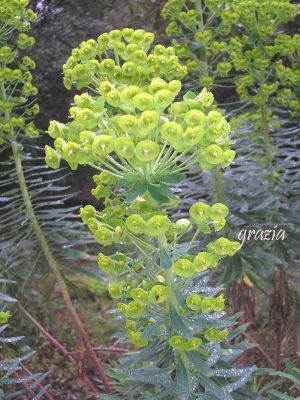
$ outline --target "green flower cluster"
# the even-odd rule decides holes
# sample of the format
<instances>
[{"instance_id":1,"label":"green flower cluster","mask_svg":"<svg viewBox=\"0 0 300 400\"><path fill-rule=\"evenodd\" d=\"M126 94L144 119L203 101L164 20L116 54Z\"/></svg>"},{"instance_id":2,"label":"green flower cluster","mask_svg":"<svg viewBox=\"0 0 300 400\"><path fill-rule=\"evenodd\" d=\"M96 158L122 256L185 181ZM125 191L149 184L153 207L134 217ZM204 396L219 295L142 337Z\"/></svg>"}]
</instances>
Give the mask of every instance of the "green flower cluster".
<instances>
[{"instance_id":1,"label":"green flower cluster","mask_svg":"<svg viewBox=\"0 0 300 400\"><path fill-rule=\"evenodd\" d=\"M79 88L87 88L86 92L74 97L74 103L70 109L71 123L65 124L51 120L48 133L54 140L54 149L46 145L46 163L56 169L63 158L74 170L80 165L90 165L98 171L93 177L96 187L91 191L97 199L103 199L104 208L100 212L90 205L81 208L80 215L98 244L104 247L115 246L126 251L108 255L102 250L97 257L99 269L109 277L108 289L112 298L118 300L117 309L125 323L124 337L138 348L147 347L152 364L160 367L153 350L157 345L161 354L170 354L170 371L189 356L201 357L201 363L209 360L214 347L226 339L231 322L216 321L224 316L224 299L219 289L198 288L202 280L210 269L217 267L225 256L234 256L240 244L221 237L201 246L203 251L194 248L200 236L219 232L224 228L229 211L223 203L217 203L210 206L203 202L194 203L189 210L190 218L181 218L174 221L167 209L178 205L180 200L168 186L184 179L183 171L195 172L200 169L226 168L233 161L235 153L230 147L230 126L214 105L214 96L204 88L200 93L187 92L180 101L181 80L186 70L179 64L173 48L157 45L148 53L154 35L140 30L123 29L100 35L97 41L89 40L74 51L64 67L65 83L68 88L73 83ZM185 362L186 374L193 375L196 369ZM194 323L197 316L206 323ZM192 234L188 247L184 244ZM136 365L141 364L137 355ZM133 247L133 253L126 250Z\"/></svg>"},{"instance_id":2,"label":"green flower cluster","mask_svg":"<svg viewBox=\"0 0 300 400\"><path fill-rule=\"evenodd\" d=\"M281 25L294 19L297 14L297 5L291 4L289 0L279 0L275 2L271 0L256 1L252 0L214 1L208 0L198 1L168 0L162 11L162 17L171 21L166 30L168 35L175 38L172 44L180 58L187 60L186 64L192 77L200 76L200 86L211 87L214 83L235 83L237 92L241 100L259 106L265 103L275 103L292 110L292 115L297 116L300 108L298 88L299 84L299 51L300 45L299 34L291 35L277 33Z\"/></svg>"},{"instance_id":3,"label":"green flower cluster","mask_svg":"<svg viewBox=\"0 0 300 400\"><path fill-rule=\"evenodd\" d=\"M1 88L0 99L0 144L12 135L12 132L18 133L23 132L29 136L34 136L38 134L38 131L31 120L39 111L39 107L37 104L26 106L29 97L36 96L37 92L37 88L32 83L32 75L30 71L35 68L35 63L29 56L20 57L19 52L29 48L35 43L33 38L24 33L30 29L30 23L37 18L33 11L27 8L28 1L24 0L4 0L0 6L0 22L2 22L2 27L0 31L0 84ZM17 30L17 34L13 33Z\"/></svg>"},{"instance_id":4,"label":"green flower cluster","mask_svg":"<svg viewBox=\"0 0 300 400\"><path fill-rule=\"evenodd\" d=\"M73 170L80 165L89 165L102 172L95 180L96 186L93 193L97 199L106 198L117 182L137 196L148 192L157 199L163 197L167 202L172 196L164 184L182 179L182 172L197 163L205 170L217 167L225 168L230 165L236 154L230 147L230 126L220 112L215 109L213 95L204 88L199 95L189 91L180 102L175 100L181 89L181 81L173 78L181 78L185 72L184 68L179 64L173 48L156 45L150 55L146 54L151 42L145 39L153 36L141 30L134 31L126 29L101 35L96 42L84 42L70 58L65 65L65 75L80 88L86 86L89 91L74 97L74 104L70 109L71 122L65 124L51 120L48 130L49 135L55 139L53 148L46 146L46 163L53 168L59 168L61 158L67 162ZM139 47L135 52L145 52L144 60L132 56L129 49ZM91 47L97 49L87 57L86 52L79 50ZM83 66L86 72L84 76L78 77L75 72ZM159 60L165 60L165 67L154 67ZM102 61L95 60L95 53ZM130 44L121 41L122 37ZM121 73L114 74L115 69ZM147 73L140 74L141 69ZM154 71L158 76L154 77Z\"/></svg>"},{"instance_id":5,"label":"green flower cluster","mask_svg":"<svg viewBox=\"0 0 300 400\"><path fill-rule=\"evenodd\" d=\"M157 261L151 263L148 257L158 255L157 247L163 246L171 247L176 245L177 240L196 228L196 235L202 233L207 234L211 232L209 225L214 226L216 232L224 227L229 210L224 204L217 203L210 207L206 203L199 202L192 205L190 209L191 220L187 219L181 219L173 223L165 214L158 214L155 207L151 207L151 202L148 202L148 207L145 212L137 214L133 212L132 206L121 206L118 201L113 205L107 201L107 206L99 213L93 206L86 206L80 210L80 215L89 228L96 241L105 247L116 243L120 244L129 243L135 244L144 254L139 260L131 259L125 255L120 253L110 256L99 253L97 259L99 268L113 279L108 288L111 297L123 301L118 304L119 311L126 319L126 330L129 341L138 347L148 346L148 340L143 339L143 331L156 322L155 314L159 305L159 315L165 314L167 319L170 304L174 304L174 291L185 281L193 278L211 268L217 267L223 257L234 255L240 246L239 242L234 242L222 237L213 242L208 243L206 250L195 255L187 254L174 260L167 271ZM170 336L169 343L174 349L180 350L191 351L199 347L203 341L214 341L223 340L228 332L208 329L203 331L201 337L197 337L187 340L183 337L174 334L173 329L168 328L168 335ZM188 309L206 314L213 312L221 312L224 308L224 298L222 294L216 297L202 297L196 294L190 294L185 299ZM147 314L151 315L150 319L144 319ZM135 279L130 277L135 273ZM183 309L183 315L188 311Z\"/></svg>"}]
</instances>

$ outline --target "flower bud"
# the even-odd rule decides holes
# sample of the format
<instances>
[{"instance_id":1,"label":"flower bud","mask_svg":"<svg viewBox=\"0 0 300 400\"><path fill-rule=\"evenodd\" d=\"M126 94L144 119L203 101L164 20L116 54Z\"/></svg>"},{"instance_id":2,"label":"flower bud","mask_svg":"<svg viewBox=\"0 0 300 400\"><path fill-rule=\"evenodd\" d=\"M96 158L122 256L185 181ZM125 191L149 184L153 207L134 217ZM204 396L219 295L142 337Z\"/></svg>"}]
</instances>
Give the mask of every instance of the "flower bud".
<instances>
[{"instance_id":1,"label":"flower bud","mask_svg":"<svg viewBox=\"0 0 300 400\"><path fill-rule=\"evenodd\" d=\"M212 93L207 91L206 87L205 89L204 87L203 89L199 95L198 96L199 99L202 105L207 108L211 106L212 105L214 101L214 97Z\"/></svg>"},{"instance_id":2,"label":"flower bud","mask_svg":"<svg viewBox=\"0 0 300 400\"><path fill-rule=\"evenodd\" d=\"M182 86L181 81L177 80L173 80L168 83L168 89L176 95L180 92Z\"/></svg>"},{"instance_id":3,"label":"flower bud","mask_svg":"<svg viewBox=\"0 0 300 400\"><path fill-rule=\"evenodd\" d=\"M168 87L168 83L162 79L158 77L153 79L152 80L149 86L149 90L151 94L155 94L157 92L161 90L169 88Z\"/></svg>"},{"instance_id":4,"label":"flower bud","mask_svg":"<svg viewBox=\"0 0 300 400\"><path fill-rule=\"evenodd\" d=\"M182 258L180 259L179 259L174 263L172 267L175 273L179 276L185 277L187 278L191 277L195 275L195 270L194 270L192 262L186 259Z\"/></svg>"},{"instance_id":5,"label":"flower bud","mask_svg":"<svg viewBox=\"0 0 300 400\"><path fill-rule=\"evenodd\" d=\"M134 300L127 305L126 312L126 316L132 318L140 318L145 312L145 311L138 302Z\"/></svg>"}]
</instances>

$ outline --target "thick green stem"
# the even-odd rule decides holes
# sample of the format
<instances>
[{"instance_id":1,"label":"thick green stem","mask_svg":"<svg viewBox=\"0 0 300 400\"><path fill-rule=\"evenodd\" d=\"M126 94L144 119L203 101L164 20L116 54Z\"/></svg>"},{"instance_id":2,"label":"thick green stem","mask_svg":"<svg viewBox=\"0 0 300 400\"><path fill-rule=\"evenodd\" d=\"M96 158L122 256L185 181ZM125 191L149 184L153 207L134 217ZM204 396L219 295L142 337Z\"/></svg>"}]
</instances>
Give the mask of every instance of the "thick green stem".
<instances>
[{"instance_id":1,"label":"thick green stem","mask_svg":"<svg viewBox=\"0 0 300 400\"><path fill-rule=\"evenodd\" d=\"M269 182L272 193L274 193L275 186L274 177L273 158L271 144L270 130L268 120L268 111L267 106L265 103L261 105L260 110L261 114L260 125L261 131L263 138L265 158L266 160L266 165L268 169L268 182Z\"/></svg>"},{"instance_id":2,"label":"thick green stem","mask_svg":"<svg viewBox=\"0 0 300 400\"><path fill-rule=\"evenodd\" d=\"M112 393L108 379L94 351L93 350L86 331L71 300L67 286L61 272L61 268L57 261L55 260L40 226L34 211L25 178L20 153L20 146L17 144L14 130L12 129L9 137L13 154L16 170L19 185L26 210L31 225L34 233L38 241L45 258L55 277L61 292L66 306L69 311L77 331L93 362L97 371L98 376L102 380L106 393ZM4 85L1 86L1 96L3 100L6 99L6 93ZM11 115L7 112L5 114L5 118L8 122Z\"/></svg>"}]
</instances>

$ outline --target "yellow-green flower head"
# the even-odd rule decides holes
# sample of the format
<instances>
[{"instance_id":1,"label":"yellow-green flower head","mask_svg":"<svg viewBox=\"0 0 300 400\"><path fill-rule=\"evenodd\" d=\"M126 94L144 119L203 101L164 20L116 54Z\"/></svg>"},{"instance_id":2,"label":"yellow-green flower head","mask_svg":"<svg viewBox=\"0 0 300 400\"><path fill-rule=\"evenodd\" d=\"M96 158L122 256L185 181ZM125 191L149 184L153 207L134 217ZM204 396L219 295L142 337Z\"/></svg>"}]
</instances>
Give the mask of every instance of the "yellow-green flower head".
<instances>
[{"instance_id":1,"label":"yellow-green flower head","mask_svg":"<svg viewBox=\"0 0 300 400\"><path fill-rule=\"evenodd\" d=\"M227 217L229 210L227 206L221 203L217 203L212 206L211 207L210 212L210 216L212 220L218 221Z\"/></svg>"},{"instance_id":2,"label":"yellow-green flower head","mask_svg":"<svg viewBox=\"0 0 300 400\"><path fill-rule=\"evenodd\" d=\"M97 155L101 157L101 156L105 156L111 153L114 149L114 140L112 136L108 135L102 135L95 137L95 138L92 145L93 152Z\"/></svg>"},{"instance_id":3,"label":"yellow-green flower head","mask_svg":"<svg viewBox=\"0 0 300 400\"><path fill-rule=\"evenodd\" d=\"M8 311L4 311L0 312L0 324L4 324L7 323L7 322L9 319L11 315L12 314Z\"/></svg>"},{"instance_id":4,"label":"yellow-green flower head","mask_svg":"<svg viewBox=\"0 0 300 400\"><path fill-rule=\"evenodd\" d=\"M168 342L170 345L170 346L176 350L184 350L185 346L185 339L182 337L178 335L175 335L171 337Z\"/></svg>"},{"instance_id":5,"label":"yellow-green flower head","mask_svg":"<svg viewBox=\"0 0 300 400\"><path fill-rule=\"evenodd\" d=\"M194 222L197 222L195 223L200 224L208 222L210 219L210 213L211 207L206 204L202 202L197 202L190 207L189 213Z\"/></svg>"},{"instance_id":6,"label":"yellow-green flower head","mask_svg":"<svg viewBox=\"0 0 300 400\"><path fill-rule=\"evenodd\" d=\"M152 287L149 293L149 302L153 304L159 304L165 302L169 297L169 290L166 286L160 285L156 285Z\"/></svg>"},{"instance_id":7,"label":"yellow-green flower head","mask_svg":"<svg viewBox=\"0 0 300 400\"><path fill-rule=\"evenodd\" d=\"M171 225L171 223L169 219L165 216L161 215L156 215L152 217L146 222L146 233L154 237L162 235L167 231L168 231Z\"/></svg>"},{"instance_id":8,"label":"yellow-green flower head","mask_svg":"<svg viewBox=\"0 0 300 400\"><path fill-rule=\"evenodd\" d=\"M118 283L112 282L113 283L109 283L108 288L109 293L112 298L117 299L121 298L122 296L122 288Z\"/></svg>"},{"instance_id":9,"label":"yellow-green flower head","mask_svg":"<svg viewBox=\"0 0 300 400\"><path fill-rule=\"evenodd\" d=\"M105 76L105 81L109 81L118 85L123 83L142 84L150 80L154 77L177 78L181 79L186 73L186 67L181 65L175 55L174 49L165 47L160 45L156 46L153 51L149 53L149 48L154 39L154 35L141 29L135 30L127 28L122 30L114 30L108 33L101 34L96 41L92 40L81 43L79 49L74 49L71 56L67 61L64 67L65 78L70 79L76 84L78 88L92 84ZM109 54L113 58L109 58L107 50L110 50ZM99 88L104 94L103 89L100 84ZM88 67L87 69L82 69L81 66ZM77 70L80 65L81 71ZM96 77L95 81L92 77Z\"/></svg>"},{"instance_id":10,"label":"yellow-green flower head","mask_svg":"<svg viewBox=\"0 0 300 400\"><path fill-rule=\"evenodd\" d=\"M184 350L187 351L194 351L199 348L202 343L202 340L200 338L196 337L194 337L194 338L186 340L184 346Z\"/></svg>"},{"instance_id":11,"label":"yellow-green flower head","mask_svg":"<svg viewBox=\"0 0 300 400\"><path fill-rule=\"evenodd\" d=\"M113 233L107 228L103 226L101 226L95 231L94 236L95 240L100 244L107 246L112 245L113 241Z\"/></svg>"},{"instance_id":12,"label":"yellow-green flower head","mask_svg":"<svg viewBox=\"0 0 300 400\"><path fill-rule=\"evenodd\" d=\"M176 122L172 121L174 122L165 122L161 127L161 135L162 139L171 143L177 142L181 140L183 135L183 129L181 125Z\"/></svg>"},{"instance_id":13,"label":"yellow-green flower head","mask_svg":"<svg viewBox=\"0 0 300 400\"><path fill-rule=\"evenodd\" d=\"M51 168L56 169L58 169L60 164L60 158L58 152L47 145L45 147L45 161L47 165Z\"/></svg>"},{"instance_id":14,"label":"yellow-green flower head","mask_svg":"<svg viewBox=\"0 0 300 400\"><path fill-rule=\"evenodd\" d=\"M145 309L143 307L138 301L134 300L127 305L126 312L126 316L130 318L139 318L145 313Z\"/></svg>"},{"instance_id":15,"label":"yellow-green flower head","mask_svg":"<svg viewBox=\"0 0 300 400\"><path fill-rule=\"evenodd\" d=\"M114 263L112 259L110 257L106 256L101 253L100 252L97 256L97 260L98 266L103 272L108 273L113 272Z\"/></svg>"},{"instance_id":16,"label":"yellow-green flower head","mask_svg":"<svg viewBox=\"0 0 300 400\"><path fill-rule=\"evenodd\" d=\"M193 262L193 265L196 272L202 272L206 270L215 266L215 259L213 255L211 253L207 252L202 252L198 253Z\"/></svg>"},{"instance_id":17,"label":"yellow-green flower head","mask_svg":"<svg viewBox=\"0 0 300 400\"><path fill-rule=\"evenodd\" d=\"M186 304L188 307L190 309L194 311L200 311L202 308L202 297L196 294L190 294L186 299Z\"/></svg>"},{"instance_id":18,"label":"yellow-green flower head","mask_svg":"<svg viewBox=\"0 0 300 400\"><path fill-rule=\"evenodd\" d=\"M132 233L137 234L142 234L145 232L146 224L144 220L140 215L136 214L133 214L126 218L126 226L128 230Z\"/></svg>"},{"instance_id":19,"label":"yellow-green flower head","mask_svg":"<svg viewBox=\"0 0 300 400\"><path fill-rule=\"evenodd\" d=\"M154 161L157 157L160 151L160 149L159 144L151 140L146 140L139 142L136 146L135 150L135 154L138 159L139 160L145 162Z\"/></svg>"},{"instance_id":20,"label":"yellow-green flower head","mask_svg":"<svg viewBox=\"0 0 300 400\"><path fill-rule=\"evenodd\" d=\"M81 217L83 222L86 223L87 223L90 218L95 218L96 214L96 211L94 207L90 205L87 205L87 206L80 208L80 217Z\"/></svg>"},{"instance_id":21,"label":"yellow-green flower head","mask_svg":"<svg viewBox=\"0 0 300 400\"><path fill-rule=\"evenodd\" d=\"M175 273L179 276L189 278L195 275L195 271L193 265L193 263L187 259L183 258L179 258L173 265L172 268Z\"/></svg>"},{"instance_id":22,"label":"yellow-green flower head","mask_svg":"<svg viewBox=\"0 0 300 400\"><path fill-rule=\"evenodd\" d=\"M205 330L204 335L205 339L210 342L215 342L224 340L228 336L228 332L227 330L223 330L221 331L214 328L210 328L210 329Z\"/></svg>"},{"instance_id":23,"label":"yellow-green flower head","mask_svg":"<svg viewBox=\"0 0 300 400\"><path fill-rule=\"evenodd\" d=\"M127 159L131 159L133 157L134 153L134 143L132 139L127 137L119 137L115 140L114 145L114 149L117 155L121 158Z\"/></svg>"},{"instance_id":24,"label":"yellow-green flower head","mask_svg":"<svg viewBox=\"0 0 300 400\"><path fill-rule=\"evenodd\" d=\"M135 288L130 291L130 296L139 304L143 306L146 306L148 303L148 292L141 288Z\"/></svg>"}]
</instances>

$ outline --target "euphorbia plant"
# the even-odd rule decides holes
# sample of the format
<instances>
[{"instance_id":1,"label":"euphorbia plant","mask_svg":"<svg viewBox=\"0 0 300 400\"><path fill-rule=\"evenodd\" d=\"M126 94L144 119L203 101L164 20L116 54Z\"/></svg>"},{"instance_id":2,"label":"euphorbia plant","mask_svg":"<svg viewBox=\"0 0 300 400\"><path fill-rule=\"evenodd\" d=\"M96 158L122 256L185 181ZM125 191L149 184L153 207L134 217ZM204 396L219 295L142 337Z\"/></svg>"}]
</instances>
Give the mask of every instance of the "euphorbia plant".
<instances>
[{"instance_id":1,"label":"euphorbia plant","mask_svg":"<svg viewBox=\"0 0 300 400\"><path fill-rule=\"evenodd\" d=\"M129 380L145 384L137 387L143 398L196 398L203 393L211 399L232 399L230 393L244 384L255 368L237 369L226 362L241 354L242 343L238 350L230 347L228 340L239 333L228 330L234 323L234 318L224 318L224 299L220 288L208 287L208 272L217 266L222 258L234 255L240 244L223 237L214 240L205 238L214 231L222 232L229 211L225 204L217 203L211 206L201 201L192 204L186 217L174 221L172 211L181 201L169 187L183 180L187 171L192 174L217 165L223 168L229 166L236 153L230 149L230 126L215 108L213 95L205 89L199 94L190 93L180 101L175 101L181 90L181 79L187 70L179 64L173 48L157 45L149 49L155 37L152 33L127 28L100 35L97 40L88 40L74 50L64 66L64 81L67 88L74 84L85 92L74 97L74 104L70 109L71 122L66 124L51 120L48 132L54 139L54 149L46 145L46 163L56 169L63 158L74 170L79 165L89 165L99 172L93 178L96 184L93 193L97 199L104 198L104 209L100 212L88 204L79 212L98 243L104 247L116 244L128 254L118 252L110 256L100 253L97 257L99 268L106 273L110 281L108 289L112 297L118 300L117 308L124 322L128 341L142 350L128 357L120 373L128 376ZM203 238L201 246L194 246L199 237ZM188 246L182 242L185 236L190 238ZM131 243L135 250L126 250Z\"/></svg>"}]
</instances>

